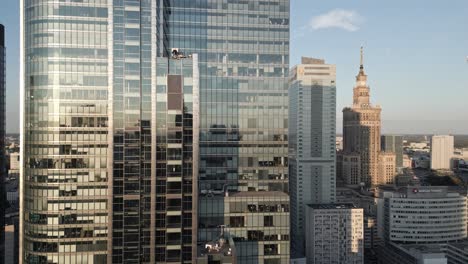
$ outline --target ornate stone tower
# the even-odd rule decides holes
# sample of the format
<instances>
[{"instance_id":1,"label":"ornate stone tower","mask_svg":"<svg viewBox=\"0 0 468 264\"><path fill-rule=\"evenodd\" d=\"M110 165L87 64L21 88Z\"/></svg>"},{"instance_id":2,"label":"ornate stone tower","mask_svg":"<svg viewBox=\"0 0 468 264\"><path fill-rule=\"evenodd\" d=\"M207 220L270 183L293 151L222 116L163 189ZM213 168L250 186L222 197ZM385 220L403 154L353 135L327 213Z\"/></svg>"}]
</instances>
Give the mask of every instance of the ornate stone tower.
<instances>
[{"instance_id":1,"label":"ornate stone tower","mask_svg":"<svg viewBox=\"0 0 468 264\"><path fill-rule=\"evenodd\" d=\"M352 107L343 108L343 142L344 146L343 153L343 176L347 184L357 184L364 183L368 186L373 186L384 183L384 179L380 179L378 165L381 145L380 141L381 133L381 108L378 106L372 106L370 99L370 89L367 83L367 76L364 71L363 58L363 49L361 46L361 61L359 73L356 77L356 84L354 88Z\"/></svg>"}]
</instances>

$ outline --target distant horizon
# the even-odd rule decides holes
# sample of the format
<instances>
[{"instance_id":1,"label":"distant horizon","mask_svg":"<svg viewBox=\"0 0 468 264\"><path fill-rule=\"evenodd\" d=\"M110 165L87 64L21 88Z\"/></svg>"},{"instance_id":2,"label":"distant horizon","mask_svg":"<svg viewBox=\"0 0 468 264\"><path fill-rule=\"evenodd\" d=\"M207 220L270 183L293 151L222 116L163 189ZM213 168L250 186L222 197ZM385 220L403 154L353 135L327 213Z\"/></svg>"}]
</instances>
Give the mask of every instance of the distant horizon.
<instances>
[{"instance_id":1,"label":"distant horizon","mask_svg":"<svg viewBox=\"0 0 468 264\"><path fill-rule=\"evenodd\" d=\"M454 128L462 121L456 120L437 120L433 121L427 120L382 120L382 135L386 134L395 135L468 135L468 128L465 132L463 128ZM407 130L397 130L393 128L388 129L389 123L400 123L398 124L407 123L404 125L408 126ZM339 117L337 124L337 129L336 133L338 134L342 133L342 121ZM8 129L12 127L7 127L6 134L19 134L19 126L17 131L12 131ZM434 123L439 124L443 123L447 124L442 128L431 127ZM418 126L419 127L426 127L425 131L419 130Z\"/></svg>"},{"instance_id":2,"label":"distant horizon","mask_svg":"<svg viewBox=\"0 0 468 264\"><path fill-rule=\"evenodd\" d=\"M448 135L456 137L464 136L468 137L468 133L466 134L449 134L451 133L443 134L444 133L437 134L419 133L381 133L382 136L392 135L393 136L424 136L443 135ZM18 132L8 132L7 131L6 136L17 135L19 136L21 134ZM336 136L341 136L344 134L341 132L336 132Z\"/></svg>"}]
</instances>

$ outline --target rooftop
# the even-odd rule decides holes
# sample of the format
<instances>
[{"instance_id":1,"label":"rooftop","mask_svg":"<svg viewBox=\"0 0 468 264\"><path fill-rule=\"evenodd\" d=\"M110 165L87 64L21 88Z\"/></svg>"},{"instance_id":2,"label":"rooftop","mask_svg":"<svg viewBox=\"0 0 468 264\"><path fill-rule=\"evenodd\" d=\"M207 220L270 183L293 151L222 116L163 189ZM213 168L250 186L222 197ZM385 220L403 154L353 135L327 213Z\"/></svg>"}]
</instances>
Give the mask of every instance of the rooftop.
<instances>
[{"instance_id":1,"label":"rooftop","mask_svg":"<svg viewBox=\"0 0 468 264\"><path fill-rule=\"evenodd\" d=\"M454 247L462 251L467 252L468 255L468 240L464 240L464 241L453 243L449 243L449 247L450 246Z\"/></svg>"},{"instance_id":2,"label":"rooftop","mask_svg":"<svg viewBox=\"0 0 468 264\"><path fill-rule=\"evenodd\" d=\"M358 209L357 207L350 203L338 203L336 204L308 204L307 206L314 209Z\"/></svg>"},{"instance_id":3,"label":"rooftop","mask_svg":"<svg viewBox=\"0 0 468 264\"><path fill-rule=\"evenodd\" d=\"M398 244L398 247L402 248L402 249L407 251L410 254L416 257L420 254L438 254L443 253L443 251L441 245L437 244Z\"/></svg>"},{"instance_id":4,"label":"rooftop","mask_svg":"<svg viewBox=\"0 0 468 264\"><path fill-rule=\"evenodd\" d=\"M460 197L465 197L467 192L466 189L458 186L411 186L401 187L396 190L384 190L379 187L378 197L384 198L423 199L460 199Z\"/></svg>"},{"instance_id":5,"label":"rooftop","mask_svg":"<svg viewBox=\"0 0 468 264\"><path fill-rule=\"evenodd\" d=\"M277 197L290 197L285 193L277 191L246 191L248 192L243 192L229 193L229 196L232 197L268 197L272 196Z\"/></svg>"},{"instance_id":6,"label":"rooftop","mask_svg":"<svg viewBox=\"0 0 468 264\"><path fill-rule=\"evenodd\" d=\"M321 59L314 58L308 57L302 57L301 64L325 64L325 60Z\"/></svg>"}]
</instances>

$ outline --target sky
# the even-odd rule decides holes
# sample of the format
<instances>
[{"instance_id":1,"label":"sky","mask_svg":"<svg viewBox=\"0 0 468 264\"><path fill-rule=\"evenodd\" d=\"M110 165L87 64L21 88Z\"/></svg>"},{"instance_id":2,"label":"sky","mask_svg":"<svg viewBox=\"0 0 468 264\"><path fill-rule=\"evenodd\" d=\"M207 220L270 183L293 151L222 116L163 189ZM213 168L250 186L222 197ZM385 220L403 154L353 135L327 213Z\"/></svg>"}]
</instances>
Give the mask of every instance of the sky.
<instances>
[{"instance_id":1,"label":"sky","mask_svg":"<svg viewBox=\"0 0 468 264\"><path fill-rule=\"evenodd\" d=\"M337 132L341 133L341 110L352 103L352 91L359 68L359 46L364 46L364 62L371 89L371 99L373 103L382 107L382 133L412 134L468 134L468 1L464 0L441 1L437 0L394 0L390 1L356 0L349 1L339 0L316 1L312 0L291 0L291 66L300 62L300 56L306 56L325 59L327 63L337 64ZM7 132L14 133L19 131L19 0L3 0L0 10L0 22L6 26L7 36Z\"/></svg>"},{"instance_id":2,"label":"sky","mask_svg":"<svg viewBox=\"0 0 468 264\"><path fill-rule=\"evenodd\" d=\"M351 1L335 0L320 1L306 0L292 0L291 15L292 19L291 34L291 65L298 64L302 55L325 59L329 63L337 65L337 130L341 131L342 116L341 109L352 104L352 91L359 68L359 46L364 45L364 62L371 89L371 102L382 107L382 129L384 133L464 134L468 134L468 64L466 60L468 53L468 1L464 0L441 1L437 0L394 0L390 1L356 0Z\"/></svg>"}]
</instances>

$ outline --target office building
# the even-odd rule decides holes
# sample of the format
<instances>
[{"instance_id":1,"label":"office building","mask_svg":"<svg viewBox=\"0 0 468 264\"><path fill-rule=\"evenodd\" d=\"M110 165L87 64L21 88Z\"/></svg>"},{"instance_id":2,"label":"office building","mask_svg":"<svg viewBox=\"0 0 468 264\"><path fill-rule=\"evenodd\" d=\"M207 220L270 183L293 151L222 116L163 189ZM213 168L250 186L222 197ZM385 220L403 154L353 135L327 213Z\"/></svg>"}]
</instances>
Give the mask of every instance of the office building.
<instances>
[{"instance_id":1,"label":"office building","mask_svg":"<svg viewBox=\"0 0 468 264\"><path fill-rule=\"evenodd\" d=\"M402 188L396 191L380 191L378 201L378 236L383 239L383 245L377 248L379 263L385 264L400 263L408 264L456 263L450 259L463 259L464 255L460 254L460 250L466 242L467 234L467 197L456 192L449 191L448 187L410 187Z\"/></svg>"},{"instance_id":2,"label":"office building","mask_svg":"<svg viewBox=\"0 0 468 264\"><path fill-rule=\"evenodd\" d=\"M229 197L237 193L245 192L254 205L265 199L276 200L279 192L285 194L280 198L288 201L288 112L289 34L290 25L289 14L290 0L214 1L164 1L164 14L167 23L160 19L158 25L166 34L157 42L169 48L177 47L188 53L198 53L200 65L200 151L199 192L209 194L199 196L199 225L198 240L200 244L216 240L219 235L219 227L225 223L225 218L235 213L224 207L227 197L224 193L228 193ZM242 263L256 262L277 263L289 263L289 236L281 236L274 240L267 240L268 236L257 239L253 236L249 236L245 228L227 227L225 231L236 238L237 262ZM276 255L263 255L265 244L272 248L281 248ZM256 230L266 233L275 228L258 222ZM282 222L281 226L286 227L289 222ZM257 213L257 218L262 219L262 215Z\"/></svg>"},{"instance_id":3,"label":"office building","mask_svg":"<svg viewBox=\"0 0 468 264\"><path fill-rule=\"evenodd\" d=\"M370 101L370 89L367 82L367 76L364 71L363 58L363 51L361 47L361 61L360 70L356 78L356 84L353 91L353 105L343 109L343 133L342 176L348 185L364 184L367 186L374 186L386 184L385 174L382 174L379 165L381 150L381 108L378 106L373 106Z\"/></svg>"},{"instance_id":4,"label":"office building","mask_svg":"<svg viewBox=\"0 0 468 264\"><path fill-rule=\"evenodd\" d=\"M150 243L155 243L156 249L155 262L189 262L197 257L197 210L198 206L196 202L198 198L197 183L199 152L199 85L198 54L193 54L190 58L176 57L181 55L174 54L173 58L156 58L156 89L151 96L157 100L152 102L152 109L156 109L156 113L152 113L156 118L155 123L156 133L155 144L156 162L151 163L156 169L156 184L152 188L151 192L156 194L155 215L156 228L155 232L156 238L150 237ZM124 227L124 237L128 233Z\"/></svg>"},{"instance_id":5,"label":"office building","mask_svg":"<svg viewBox=\"0 0 468 264\"><path fill-rule=\"evenodd\" d=\"M25 1L24 6L23 70L24 78L22 142L22 167L21 200L20 261L26 263L70 263L116 263L173 262L190 261L196 258L196 187L198 152L198 101L198 64L196 54L191 59L180 56L156 59L156 44L152 18L155 9L150 2L117 2L112 5L106 1L89 1L85 3L61 2L56 9L50 9L48 1ZM51 38L36 38L48 32ZM42 19L46 14L53 23Z\"/></svg>"},{"instance_id":6,"label":"office building","mask_svg":"<svg viewBox=\"0 0 468 264\"><path fill-rule=\"evenodd\" d=\"M6 197L4 182L5 178L7 175L6 168L5 145L5 127L6 117L5 115L6 111L5 107L6 89L6 57L5 34L5 27L0 23L0 256L3 256L5 253L4 249L5 245L4 236L4 231L3 227L5 224L5 219Z\"/></svg>"},{"instance_id":7,"label":"office building","mask_svg":"<svg viewBox=\"0 0 468 264\"><path fill-rule=\"evenodd\" d=\"M377 224L376 217L368 215L364 211L364 263L375 264L377 263L377 255L376 248L381 245L380 240L378 236L377 228Z\"/></svg>"},{"instance_id":8,"label":"office building","mask_svg":"<svg viewBox=\"0 0 468 264\"><path fill-rule=\"evenodd\" d=\"M402 168L403 166L403 137L398 135L382 135L381 138L381 150L384 152L390 153L394 153L396 156L396 167L398 168Z\"/></svg>"},{"instance_id":9,"label":"office building","mask_svg":"<svg viewBox=\"0 0 468 264\"><path fill-rule=\"evenodd\" d=\"M343 178L346 184L351 185L360 185L364 183L362 180L361 175L361 155L356 153L352 154L347 154L341 153L340 158L342 160L340 163L342 167L341 168L341 175Z\"/></svg>"},{"instance_id":10,"label":"office building","mask_svg":"<svg viewBox=\"0 0 468 264\"><path fill-rule=\"evenodd\" d=\"M436 170L449 170L452 168L451 163L452 159L454 156L454 137L446 135L436 135L431 137L431 169Z\"/></svg>"},{"instance_id":11,"label":"office building","mask_svg":"<svg viewBox=\"0 0 468 264\"><path fill-rule=\"evenodd\" d=\"M14 152L9 154L10 165L9 168L11 170L19 170L20 160L20 154L18 152Z\"/></svg>"},{"instance_id":12,"label":"office building","mask_svg":"<svg viewBox=\"0 0 468 264\"><path fill-rule=\"evenodd\" d=\"M322 60L307 58L302 58L302 64L293 67L291 71L289 97L289 163L291 211L291 219L292 253L293 258L299 258L305 256L304 246L305 242L305 205L310 203L317 204L335 202L336 174L336 152L335 148L336 140L336 66L327 64Z\"/></svg>"},{"instance_id":13,"label":"office building","mask_svg":"<svg viewBox=\"0 0 468 264\"><path fill-rule=\"evenodd\" d=\"M325 204L317 205L311 204L306 206L306 258L308 264L346 263L355 264L362 264L364 260L364 250L363 209L354 207L352 204Z\"/></svg>"},{"instance_id":14,"label":"office building","mask_svg":"<svg viewBox=\"0 0 468 264\"><path fill-rule=\"evenodd\" d=\"M379 238L377 232L377 222L375 217L373 216L364 216L364 247L366 250L370 249L368 250L374 249L378 244L379 246Z\"/></svg>"},{"instance_id":15,"label":"office building","mask_svg":"<svg viewBox=\"0 0 468 264\"><path fill-rule=\"evenodd\" d=\"M392 184L395 182L396 174L397 176L397 171L395 166L396 162L396 156L394 153L382 152L381 152L379 156L379 160L378 164L379 170L379 176L381 180L380 183L383 184Z\"/></svg>"},{"instance_id":16,"label":"office building","mask_svg":"<svg viewBox=\"0 0 468 264\"><path fill-rule=\"evenodd\" d=\"M379 195L378 204L378 223L382 223L379 227L379 236L383 238L385 242L422 244L439 243L445 243L463 240L467 238L467 197L456 192L450 192L447 187L422 187L410 187L404 188L398 191L384 191Z\"/></svg>"},{"instance_id":17,"label":"office building","mask_svg":"<svg viewBox=\"0 0 468 264\"><path fill-rule=\"evenodd\" d=\"M2 257L4 262L0 261L1 262L5 264L14 264L18 263L18 225L14 224L16 225L6 225L4 226L5 238L4 236L5 242L5 253Z\"/></svg>"},{"instance_id":18,"label":"office building","mask_svg":"<svg viewBox=\"0 0 468 264\"><path fill-rule=\"evenodd\" d=\"M22 114L21 167L20 202L22 206L20 236L20 261L58 263L69 262L120 263L189 262L196 259L195 238L201 246L218 238L220 226L225 223L225 216L235 214L225 210L225 197L245 192L255 205L260 198L276 199L281 192L285 204L289 204L288 167L288 123L287 78L289 70L289 0L247 1L185 1L110 1L106 0L62 1L53 5L47 0L22 0L21 4L22 26ZM227 227L225 232L236 238L237 261L245 262L285 263L289 261L289 222L285 220L282 224L287 233L276 240L251 240L244 229ZM185 69L177 79L183 79L184 98L190 99L191 84L199 83L199 113L191 112L191 106L184 107L182 116L164 98L178 100L182 97L165 91L164 84L180 85L162 67L185 67L170 64L185 63L196 58L183 58L182 51L187 55L198 54L198 81L191 69ZM183 120L191 115L199 115L200 129L193 139L198 138L200 158L194 159L195 148L175 143L164 145L162 140L186 140ZM170 226L180 214L182 228ZM172 56L174 50L179 62L161 61ZM265 243L274 254L264 257ZM191 172L199 185L187 181ZM258 226L257 230L268 232L271 226ZM163 215L168 209L177 211L169 214Z\"/></svg>"}]
</instances>

